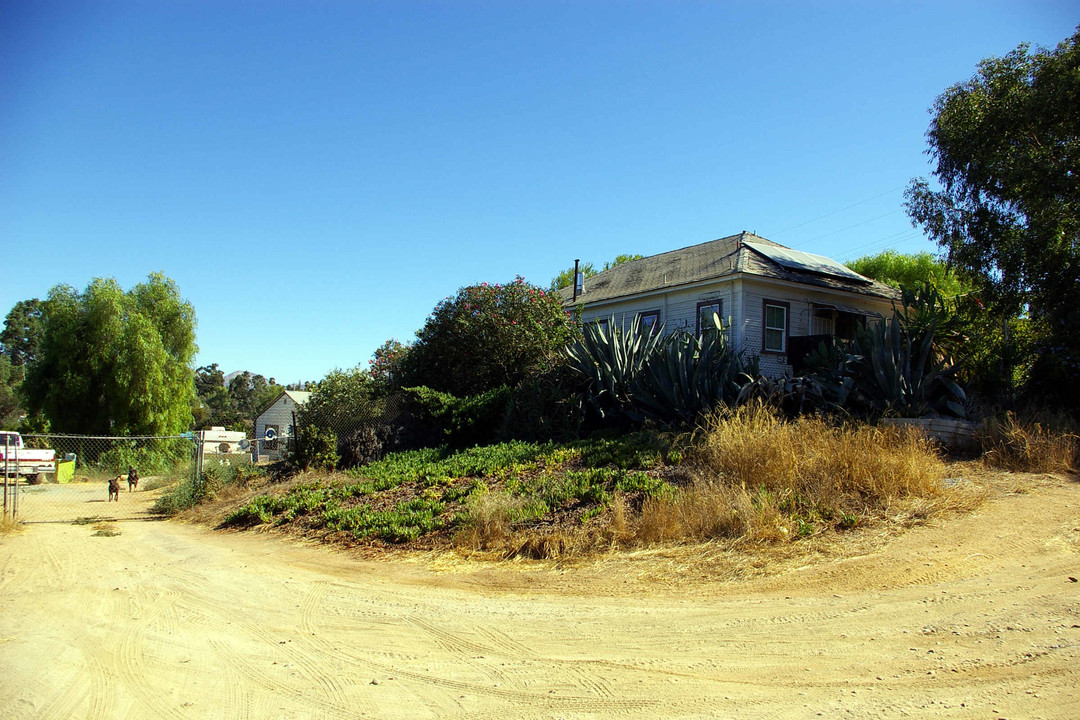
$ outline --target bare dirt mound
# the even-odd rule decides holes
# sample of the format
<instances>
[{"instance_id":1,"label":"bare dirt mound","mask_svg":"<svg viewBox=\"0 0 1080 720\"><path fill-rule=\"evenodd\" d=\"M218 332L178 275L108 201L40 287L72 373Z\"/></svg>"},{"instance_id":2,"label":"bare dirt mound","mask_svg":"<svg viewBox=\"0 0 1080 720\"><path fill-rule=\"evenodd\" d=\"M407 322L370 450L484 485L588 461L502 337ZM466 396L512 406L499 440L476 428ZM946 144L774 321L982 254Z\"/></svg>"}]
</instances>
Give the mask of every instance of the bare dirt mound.
<instances>
[{"instance_id":1,"label":"bare dirt mound","mask_svg":"<svg viewBox=\"0 0 1080 720\"><path fill-rule=\"evenodd\" d=\"M900 534L869 530L807 553L765 559L752 573L719 548L667 549L601 558L572 567L524 562L485 566L435 555L374 562L257 533L217 533L177 523L127 520L111 523L121 534L95 537L93 527L45 522L0 538L0 709L10 718L475 717L503 718L838 717L1080 718L1080 582L1080 483L1062 476L989 476L990 496L975 512L943 517Z\"/></svg>"}]
</instances>

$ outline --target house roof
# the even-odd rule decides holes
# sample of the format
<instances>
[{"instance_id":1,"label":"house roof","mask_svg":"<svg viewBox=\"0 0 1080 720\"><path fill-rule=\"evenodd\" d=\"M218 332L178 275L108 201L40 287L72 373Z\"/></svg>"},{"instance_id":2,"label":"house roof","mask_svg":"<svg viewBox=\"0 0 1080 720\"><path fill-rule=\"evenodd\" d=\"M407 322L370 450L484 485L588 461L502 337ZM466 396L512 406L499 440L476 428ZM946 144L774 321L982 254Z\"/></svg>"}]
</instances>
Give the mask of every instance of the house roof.
<instances>
[{"instance_id":1,"label":"house roof","mask_svg":"<svg viewBox=\"0 0 1080 720\"><path fill-rule=\"evenodd\" d=\"M861 295L890 299L899 298L897 291L881 283L861 276L826 257L797 251L748 232L738 234L624 263L585 279L583 292L579 293L576 302L591 303L656 292L742 274L780 280ZM573 304L573 286L558 291L565 305Z\"/></svg>"},{"instance_id":2,"label":"house roof","mask_svg":"<svg viewBox=\"0 0 1080 720\"><path fill-rule=\"evenodd\" d=\"M271 407L279 401L282 397L287 396L291 399L298 405L302 405L306 403L312 394L311 391L284 390L275 397L272 401L268 403L257 413L256 418L260 417Z\"/></svg>"},{"instance_id":3,"label":"house roof","mask_svg":"<svg viewBox=\"0 0 1080 720\"><path fill-rule=\"evenodd\" d=\"M286 395L299 405L305 404L313 393L309 391L285 390L282 394Z\"/></svg>"}]
</instances>

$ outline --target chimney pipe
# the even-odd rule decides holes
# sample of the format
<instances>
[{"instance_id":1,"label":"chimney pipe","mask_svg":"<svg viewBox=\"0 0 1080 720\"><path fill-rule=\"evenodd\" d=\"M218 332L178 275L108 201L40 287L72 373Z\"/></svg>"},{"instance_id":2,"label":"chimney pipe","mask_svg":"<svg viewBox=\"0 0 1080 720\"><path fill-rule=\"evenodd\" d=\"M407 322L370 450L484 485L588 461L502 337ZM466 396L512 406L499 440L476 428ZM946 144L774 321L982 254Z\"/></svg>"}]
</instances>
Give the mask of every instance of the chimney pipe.
<instances>
[{"instance_id":1,"label":"chimney pipe","mask_svg":"<svg viewBox=\"0 0 1080 720\"><path fill-rule=\"evenodd\" d=\"M573 283L573 301L576 302L579 293L582 289L582 279L579 272L579 259L575 259Z\"/></svg>"}]
</instances>

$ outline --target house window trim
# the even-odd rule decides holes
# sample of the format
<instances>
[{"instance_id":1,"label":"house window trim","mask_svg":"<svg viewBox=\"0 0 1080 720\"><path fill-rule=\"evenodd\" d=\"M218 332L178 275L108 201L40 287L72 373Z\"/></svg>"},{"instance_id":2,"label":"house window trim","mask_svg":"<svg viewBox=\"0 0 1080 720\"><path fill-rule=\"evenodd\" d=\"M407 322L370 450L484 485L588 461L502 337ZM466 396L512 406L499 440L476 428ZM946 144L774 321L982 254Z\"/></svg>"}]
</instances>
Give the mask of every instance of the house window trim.
<instances>
[{"instance_id":1,"label":"house window trim","mask_svg":"<svg viewBox=\"0 0 1080 720\"><path fill-rule=\"evenodd\" d=\"M788 302L765 299L762 306L762 340L761 353L769 355L780 356L786 355L788 351L790 332L790 321L791 317L790 302ZM783 329L783 338L782 349L778 350L767 348L767 333L770 329L775 330L780 328L769 328L767 325L767 308L770 306L779 307L784 309L785 315L785 325Z\"/></svg>"},{"instance_id":2,"label":"house window trim","mask_svg":"<svg viewBox=\"0 0 1080 720\"><path fill-rule=\"evenodd\" d=\"M653 316L655 320L649 331L649 335L655 334L659 332L661 320L661 313L659 309L655 309L651 310L645 310L638 312L637 317L640 324L644 325L645 322L644 318L648 316Z\"/></svg>"},{"instance_id":3,"label":"house window trim","mask_svg":"<svg viewBox=\"0 0 1080 720\"><path fill-rule=\"evenodd\" d=\"M696 304L696 310L695 314L696 320L696 336L701 338L703 331L701 324L701 312L702 308L714 305L717 305L717 316L723 318L723 298L715 298L701 301Z\"/></svg>"}]
</instances>

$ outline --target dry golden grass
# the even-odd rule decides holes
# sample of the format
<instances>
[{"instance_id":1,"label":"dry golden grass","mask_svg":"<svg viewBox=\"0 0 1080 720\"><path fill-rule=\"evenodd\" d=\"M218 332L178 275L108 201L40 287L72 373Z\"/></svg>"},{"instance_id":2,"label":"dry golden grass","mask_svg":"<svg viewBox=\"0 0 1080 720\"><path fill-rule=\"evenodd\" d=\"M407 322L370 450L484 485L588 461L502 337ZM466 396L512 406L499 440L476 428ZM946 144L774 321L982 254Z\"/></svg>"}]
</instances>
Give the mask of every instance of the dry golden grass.
<instances>
[{"instance_id":1,"label":"dry golden grass","mask_svg":"<svg viewBox=\"0 0 1080 720\"><path fill-rule=\"evenodd\" d=\"M804 417L787 423L763 407L747 406L729 415L716 414L705 423L695 459L726 484L804 494L819 502L858 509L866 503L911 494L937 494L945 467L931 443L916 430L889 426L877 427L865 425L833 426L819 418Z\"/></svg>"},{"instance_id":2,"label":"dry golden grass","mask_svg":"<svg viewBox=\"0 0 1080 720\"><path fill-rule=\"evenodd\" d=\"M12 519L11 517L5 515L0 518L0 535L4 535L21 532L23 528L22 524Z\"/></svg>"},{"instance_id":3,"label":"dry golden grass","mask_svg":"<svg viewBox=\"0 0 1080 720\"><path fill-rule=\"evenodd\" d=\"M633 530L623 532L624 541L633 544L725 538L771 542L819 533L827 528L850 528L886 514L887 507L902 499L922 498L932 507L943 492L945 466L930 443L916 431L908 428L860 426L835 427L818 418L802 418L788 423L759 405L709 417L694 444L690 459L698 468L699 479L673 496L648 499L632 522Z\"/></svg>"},{"instance_id":4,"label":"dry golden grass","mask_svg":"<svg viewBox=\"0 0 1080 720\"><path fill-rule=\"evenodd\" d=\"M1068 424L1052 418L1020 420L1010 412L1005 417L988 420L979 431L978 438L983 449L983 461L986 466L1020 472L1070 472L1080 468L1080 436L1063 428L1067 428Z\"/></svg>"},{"instance_id":5,"label":"dry golden grass","mask_svg":"<svg viewBox=\"0 0 1080 720\"><path fill-rule=\"evenodd\" d=\"M469 524L456 534L454 541L458 547L480 550L504 549L511 539L511 525L514 514L523 505L523 499L504 492L499 491L473 494L468 500Z\"/></svg>"},{"instance_id":6,"label":"dry golden grass","mask_svg":"<svg viewBox=\"0 0 1080 720\"><path fill-rule=\"evenodd\" d=\"M690 445L685 468L692 481L670 493L646 498L635 508L625 494L616 493L610 506L595 523L534 528L515 527L513 519L523 500L501 493L487 493L470 502L471 525L454 538L459 549L501 551L507 556L560 559L616 547L636 547L717 541L773 544L820 534L831 529L851 528L882 518L905 526L942 512L977 505L979 495L944 486L946 467L933 444L913 428L856 425L837 427L815 417L786 422L763 407L746 407L735 412L715 415L705 423Z\"/></svg>"}]
</instances>

